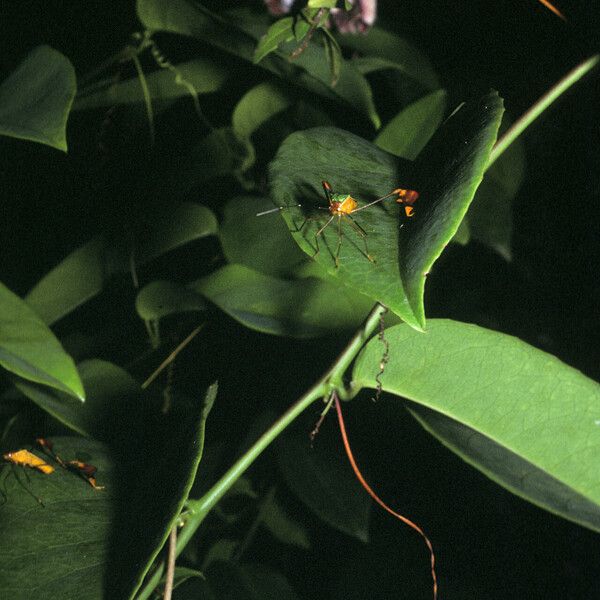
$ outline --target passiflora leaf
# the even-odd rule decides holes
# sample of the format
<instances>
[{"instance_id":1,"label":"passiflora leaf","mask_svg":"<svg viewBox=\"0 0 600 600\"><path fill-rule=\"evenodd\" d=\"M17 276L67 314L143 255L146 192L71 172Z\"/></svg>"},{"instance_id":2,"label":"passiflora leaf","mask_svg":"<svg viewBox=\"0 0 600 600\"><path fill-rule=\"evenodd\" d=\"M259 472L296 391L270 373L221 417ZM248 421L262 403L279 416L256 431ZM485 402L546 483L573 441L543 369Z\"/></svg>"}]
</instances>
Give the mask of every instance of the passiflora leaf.
<instances>
[{"instance_id":1,"label":"passiflora leaf","mask_svg":"<svg viewBox=\"0 0 600 600\"><path fill-rule=\"evenodd\" d=\"M83 401L85 396L82 384L72 359L65 351L57 338L42 320L27 303L0 283L0 366L24 379L57 389Z\"/></svg>"},{"instance_id":2,"label":"passiflora leaf","mask_svg":"<svg viewBox=\"0 0 600 600\"><path fill-rule=\"evenodd\" d=\"M116 365L102 360L93 359L80 362L77 367L86 393L86 402L82 405L64 392L49 389L28 381L16 381L15 385L22 393L65 426L81 435L93 437L103 441L110 440L113 433L123 421L128 415L137 414L142 408L141 390L139 385L130 374Z\"/></svg>"},{"instance_id":3,"label":"passiflora leaf","mask_svg":"<svg viewBox=\"0 0 600 600\"><path fill-rule=\"evenodd\" d=\"M141 428L128 430L128 439L106 445L96 441L70 437L52 438L54 450L63 460L80 460L97 468L95 477L102 490L94 490L81 476L58 467L51 475L32 472L27 479L17 474L4 482L5 502L1 512L3 534L0 539L0 594L21 600L67 597L103 600L107 598L132 598L179 516L195 475L202 453L205 422L217 388L211 387L202 405L196 408L195 414L157 419L154 429L147 420L144 435Z\"/></svg>"},{"instance_id":4,"label":"passiflora leaf","mask_svg":"<svg viewBox=\"0 0 600 600\"><path fill-rule=\"evenodd\" d=\"M76 80L74 68L68 59L59 52L48 46L42 45L32 50L19 67L0 84L0 135L29 140L47 145L63 151L67 152L66 126L69 113L76 91Z\"/></svg>"},{"instance_id":5,"label":"passiflora leaf","mask_svg":"<svg viewBox=\"0 0 600 600\"><path fill-rule=\"evenodd\" d=\"M367 141L347 132L332 128L318 128L292 134L284 141L270 167L272 195L276 204L290 208L281 212L295 240L302 249L343 283L382 303L415 328L423 328L425 324L423 297L426 274L456 232L483 175L497 132L503 105L497 94L491 93L482 99L463 106L448 119L429 142L414 164L383 152ZM401 219L402 213L391 199L351 215L367 237L359 233L347 217L334 218L330 225L322 229L330 215L317 210L328 206L318 195L322 180L328 180L335 193L351 195L359 201L359 207L398 188L416 189L420 194L413 219Z\"/></svg>"},{"instance_id":6,"label":"passiflora leaf","mask_svg":"<svg viewBox=\"0 0 600 600\"><path fill-rule=\"evenodd\" d=\"M417 419L452 450L509 490L546 509L600 532L600 489L597 476L597 439L600 410L600 385L552 356L510 336L463 323L444 320L431 320L426 335L419 335L404 325L392 327L385 332L389 347L389 361L381 378L384 390L412 401ZM369 342L357 359L353 373L353 386L375 388L381 355L381 343L376 339Z\"/></svg>"},{"instance_id":7,"label":"passiflora leaf","mask_svg":"<svg viewBox=\"0 0 600 600\"><path fill-rule=\"evenodd\" d=\"M371 305L370 301L362 295L346 290L333 282L313 277L297 280L285 280L263 274L241 265L230 264L187 287L203 295L222 310L247 327L266 333L303 338L316 337L335 331L354 328L363 320Z\"/></svg>"}]
</instances>

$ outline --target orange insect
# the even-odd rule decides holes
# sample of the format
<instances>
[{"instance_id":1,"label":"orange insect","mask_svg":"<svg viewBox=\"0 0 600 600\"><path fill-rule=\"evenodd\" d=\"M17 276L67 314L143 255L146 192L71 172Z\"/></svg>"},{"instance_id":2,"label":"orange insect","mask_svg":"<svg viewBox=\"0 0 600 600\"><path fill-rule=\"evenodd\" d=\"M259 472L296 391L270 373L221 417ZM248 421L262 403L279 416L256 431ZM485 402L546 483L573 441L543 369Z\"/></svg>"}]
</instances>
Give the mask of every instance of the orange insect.
<instances>
[{"instance_id":1,"label":"orange insect","mask_svg":"<svg viewBox=\"0 0 600 600\"><path fill-rule=\"evenodd\" d=\"M22 449L14 452L9 452L2 455L3 459L7 462L17 465L37 470L42 473L47 474L51 474L55 469L38 456L27 450Z\"/></svg>"},{"instance_id":2,"label":"orange insect","mask_svg":"<svg viewBox=\"0 0 600 600\"><path fill-rule=\"evenodd\" d=\"M87 481L92 488L96 490L103 490L105 486L98 486L95 476L98 468L93 465L91 465L78 460L73 460L65 462L61 457L54 452L52 442L44 438L37 438L36 443L59 464L62 468L75 473Z\"/></svg>"},{"instance_id":3,"label":"orange insect","mask_svg":"<svg viewBox=\"0 0 600 600\"><path fill-rule=\"evenodd\" d=\"M327 210L331 215L324 225L315 233L316 256L319 252L319 238L330 224L337 218L338 228L338 243L334 257L336 269L339 265L339 257L343 235L342 230L342 220L348 222L355 232L363 241L365 249L363 255L371 262L375 262L368 249L367 238L367 233L351 215L370 207L392 196L396 196L396 203L403 205L405 218L411 218L415 214L413 206L419 197L419 193L415 190L399 188L373 201L362 206L349 194L335 194L331 185L326 181L322 181L322 186L328 203L326 207L317 207L322 210ZM286 209L291 207L283 206L260 212L255 216L261 216ZM320 217L308 217L296 231L301 231L308 222L320 219ZM300 203L294 206L301 207Z\"/></svg>"},{"instance_id":4,"label":"orange insect","mask_svg":"<svg viewBox=\"0 0 600 600\"><path fill-rule=\"evenodd\" d=\"M359 207L357 201L348 194L335 194L329 182L322 180L322 185L329 207L318 207L328 210L331 216L327 221L315 234L315 241L317 249L315 255L319 253L319 238L327 227L337 218L338 226L338 242L335 257L335 265L339 268L339 256L342 240L342 219L347 219L350 224L363 241L365 246L365 256L371 262L375 262L369 253L367 242L367 232L353 219L352 214L370 207L392 196L397 196L396 202L404 205L404 213L406 217L412 217L414 213L413 205L419 197L419 193L414 190L399 188L365 205ZM300 228L302 229L310 219L306 219Z\"/></svg>"}]
</instances>

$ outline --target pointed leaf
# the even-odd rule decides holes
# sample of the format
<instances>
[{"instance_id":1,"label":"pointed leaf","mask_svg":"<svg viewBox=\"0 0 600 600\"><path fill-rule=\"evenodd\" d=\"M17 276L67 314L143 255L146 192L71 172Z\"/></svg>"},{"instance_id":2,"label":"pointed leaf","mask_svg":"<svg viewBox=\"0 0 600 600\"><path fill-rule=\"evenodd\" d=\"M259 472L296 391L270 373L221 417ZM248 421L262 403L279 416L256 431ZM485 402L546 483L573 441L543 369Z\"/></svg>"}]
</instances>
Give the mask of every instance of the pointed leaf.
<instances>
[{"instance_id":1,"label":"pointed leaf","mask_svg":"<svg viewBox=\"0 0 600 600\"><path fill-rule=\"evenodd\" d=\"M109 362L96 359L79 362L78 369L86 394L86 402L82 405L66 394L26 381L16 381L15 385L22 393L65 426L82 435L105 441L110 440L113 434L126 419L130 419L134 413L137 417L143 409L140 385L123 369Z\"/></svg>"},{"instance_id":2,"label":"pointed leaf","mask_svg":"<svg viewBox=\"0 0 600 600\"><path fill-rule=\"evenodd\" d=\"M381 130L375 140L375 144L382 149L395 155L410 160L414 160L430 139L441 123L445 113L448 93L444 90L437 90L413 103L401 111L388 123Z\"/></svg>"},{"instance_id":3,"label":"pointed leaf","mask_svg":"<svg viewBox=\"0 0 600 600\"><path fill-rule=\"evenodd\" d=\"M0 365L9 371L27 380L42 384L62 391L83 401L85 396L82 384L72 359L64 350L59 341L34 311L20 298L0 283Z\"/></svg>"},{"instance_id":4,"label":"pointed leaf","mask_svg":"<svg viewBox=\"0 0 600 600\"><path fill-rule=\"evenodd\" d=\"M419 156L415 165L395 158L355 135L332 128L317 128L292 134L284 141L270 166L271 188L276 205L293 207L302 203L303 209L292 208L282 212L295 240L302 249L342 282L384 304L413 327L424 328L423 293L426 273L456 232L483 175L496 134L502 111L501 101L494 92L480 100L464 106L445 122ZM321 179L328 179L336 193L350 194L363 203L389 193L396 187L416 189L421 195L415 210L416 216L406 223L399 221L399 211L392 199L352 215L367 235L368 251L374 261L369 262L364 241L344 217L341 221L342 243L339 247L340 234L335 219L318 238L320 250L318 254L316 233L327 221L328 213L309 210L327 203L319 199ZM307 217L314 218L301 227Z\"/></svg>"},{"instance_id":5,"label":"pointed leaf","mask_svg":"<svg viewBox=\"0 0 600 600\"><path fill-rule=\"evenodd\" d=\"M153 101L168 101L191 95L188 86L192 86L196 94L205 94L217 91L223 86L227 76L226 70L212 61L202 58L197 58L174 66L175 72L169 69L160 69L145 76L150 95ZM80 91L73 106L73 110L82 110L100 107L108 107L118 104L143 103L145 100L139 79L137 77L116 83L111 79Z\"/></svg>"},{"instance_id":6,"label":"pointed leaf","mask_svg":"<svg viewBox=\"0 0 600 600\"><path fill-rule=\"evenodd\" d=\"M33 287L25 298L27 302L47 324L52 324L102 291L108 280L114 275L128 272L131 268L133 258L137 265L143 264L173 249L190 242L217 232L216 216L207 208L193 203L182 203L171 207L162 214L155 215L151 222L145 229L143 238L140 237L133 253L133 248L120 238L116 241L101 237L95 238L69 255Z\"/></svg>"},{"instance_id":7,"label":"pointed leaf","mask_svg":"<svg viewBox=\"0 0 600 600\"><path fill-rule=\"evenodd\" d=\"M253 62L258 63L266 56L277 49L282 43L295 39L294 30L294 17L284 17L274 22L260 39L253 56Z\"/></svg>"},{"instance_id":8,"label":"pointed leaf","mask_svg":"<svg viewBox=\"0 0 600 600\"><path fill-rule=\"evenodd\" d=\"M76 81L74 68L68 59L59 52L48 46L42 45L32 50L19 67L0 84L0 134L21 139L42 143L63 151L67 152L66 126L69 113L76 90Z\"/></svg>"},{"instance_id":9,"label":"pointed leaf","mask_svg":"<svg viewBox=\"0 0 600 600\"><path fill-rule=\"evenodd\" d=\"M262 274L241 265L233 264L224 267L187 287L202 294L222 310L247 327L266 333L303 338L322 336L330 332L354 328L362 321L371 306L371 302L361 296L339 287L333 283L312 277L295 281L280 279Z\"/></svg>"},{"instance_id":10,"label":"pointed leaf","mask_svg":"<svg viewBox=\"0 0 600 600\"><path fill-rule=\"evenodd\" d=\"M384 390L409 399L428 410L416 408L416 414L421 422L450 448L507 489L555 513L600 532L600 486L597 476L597 445L600 411L600 385L548 354L532 347L516 338L467 324L444 320L431 320L426 335L419 335L403 324L386 330L390 359L381 378ZM369 342L356 361L353 373L354 386L375 388L382 349L378 339Z\"/></svg>"},{"instance_id":11,"label":"pointed leaf","mask_svg":"<svg viewBox=\"0 0 600 600\"><path fill-rule=\"evenodd\" d=\"M97 467L96 480L105 490L94 490L80 477L59 467L50 475L32 472L27 479L17 474L6 481L5 503L0 514L3 534L0 538L0 595L20 600L73 597L92 600L110 598L131 598L176 521L186 499L202 453L205 421L216 390L211 386L202 408L196 407L195 412L147 419L144 427L129 427L127 440L113 440L109 446L81 438L52 438L54 449L64 460L78 459ZM39 498L45 505L39 505L32 495Z\"/></svg>"},{"instance_id":12,"label":"pointed leaf","mask_svg":"<svg viewBox=\"0 0 600 600\"><path fill-rule=\"evenodd\" d=\"M148 321L157 320L169 315L185 312L198 311L203 311L207 308L205 303L199 295L183 285L168 281L153 281L142 288L136 298L136 310L142 319Z\"/></svg>"},{"instance_id":13,"label":"pointed leaf","mask_svg":"<svg viewBox=\"0 0 600 600\"><path fill-rule=\"evenodd\" d=\"M339 253L339 267L336 267L335 258L339 237L337 223L331 223L319 238L320 253L316 254L316 231L326 223L329 213L313 209L328 204L322 197L321 182L324 178L333 186L334 192L348 194L364 203L388 193L396 187L411 187L411 163L401 161L379 149L369 142L348 132L333 128L317 128L290 135L281 146L270 166L271 192L276 205L285 206L303 205L303 209L293 208L281 212L294 238L303 251L313 258L331 275L341 282L386 305L408 323L419 326L404 292L398 255L399 239L399 212L392 200L357 213L354 218L367 234L368 249L375 262L367 260L363 241L346 220L342 220L343 241ZM315 218L300 229L306 217Z\"/></svg>"},{"instance_id":14,"label":"pointed leaf","mask_svg":"<svg viewBox=\"0 0 600 600\"><path fill-rule=\"evenodd\" d=\"M503 111L503 104L496 92L491 92L481 99L464 104L450 116L419 155L415 163L415 178L420 195L418 216L410 220L400 239L401 271L407 297L421 327L425 322L423 296L426 278L432 266L457 231L486 170L491 150L495 142Z\"/></svg>"}]
</instances>

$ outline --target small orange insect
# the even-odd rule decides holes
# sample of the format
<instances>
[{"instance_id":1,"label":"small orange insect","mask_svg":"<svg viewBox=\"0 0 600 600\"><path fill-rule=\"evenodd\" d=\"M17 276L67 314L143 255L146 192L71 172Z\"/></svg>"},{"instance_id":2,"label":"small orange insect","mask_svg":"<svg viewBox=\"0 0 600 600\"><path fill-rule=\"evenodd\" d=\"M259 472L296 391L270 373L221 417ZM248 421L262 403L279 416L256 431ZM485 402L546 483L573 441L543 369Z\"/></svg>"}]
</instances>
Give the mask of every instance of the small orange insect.
<instances>
[{"instance_id":1,"label":"small orange insect","mask_svg":"<svg viewBox=\"0 0 600 600\"><path fill-rule=\"evenodd\" d=\"M9 452L2 455L4 460L12 464L31 468L45 474L51 474L56 469L28 450L22 449L14 452Z\"/></svg>"},{"instance_id":2,"label":"small orange insect","mask_svg":"<svg viewBox=\"0 0 600 600\"><path fill-rule=\"evenodd\" d=\"M352 215L395 195L396 202L404 207L404 218L412 218L415 213L413 206L420 196L419 192L410 189L398 188L387 194L362 206L349 194L334 194L331 184L324 180L322 185L328 205L317 207L321 210L327 210L331 215L325 223L315 234L316 256L319 252L319 238L330 224L337 218L338 228L338 243L334 257L336 269L339 265L339 257L343 235L342 228L342 220L348 222L355 232L363 241L365 249L363 255L371 262L375 262L368 249L367 240L367 232L355 220ZM260 212L255 216L260 216L287 209L293 206L282 206ZM307 217L297 231L301 231L308 222L318 220L322 217ZM300 207L303 205L297 204L292 207Z\"/></svg>"},{"instance_id":3,"label":"small orange insect","mask_svg":"<svg viewBox=\"0 0 600 600\"><path fill-rule=\"evenodd\" d=\"M98 486L95 476L98 468L93 465L91 465L78 460L71 460L66 462L58 455L54 452L52 442L44 438L37 438L36 443L62 467L67 470L75 473L87 481L92 488L96 490L101 490L105 489L104 486Z\"/></svg>"}]
</instances>

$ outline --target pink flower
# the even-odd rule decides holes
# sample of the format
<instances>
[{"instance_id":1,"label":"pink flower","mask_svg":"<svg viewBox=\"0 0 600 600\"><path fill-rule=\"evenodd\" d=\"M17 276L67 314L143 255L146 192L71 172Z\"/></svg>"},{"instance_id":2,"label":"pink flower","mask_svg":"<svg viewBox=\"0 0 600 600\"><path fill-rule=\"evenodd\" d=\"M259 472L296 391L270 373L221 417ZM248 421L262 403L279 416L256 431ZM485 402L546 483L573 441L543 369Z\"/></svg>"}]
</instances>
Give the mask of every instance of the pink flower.
<instances>
[{"instance_id":1,"label":"pink flower","mask_svg":"<svg viewBox=\"0 0 600 600\"><path fill-rule=\"evenodd\" d=\"M375 23L377 12L377 0L349 0L353 5L350 11L340 8L331 9L331 17L333 22L341 33L363 33ZM294 3L294 0L264 0L269 12L274 15L281 15L289 13Z\"/></svg>"},{"instance_id":2,"label":"pink flower","mask_svg":"<svg viewBox=\"0 0 600 600\"><path fill-rule=\"evenodd\" d=\"M276 15L280 15L288 13L291 9L293 4L294 4L294 0L264 0L268 10L271 14Z\"/></svg>"},{"instance_id":3,"label":"pink flower","mask_svg":"<svg viewBox=\"0 0 600 600\"><path fill-rule=\"evenodd\" d=\"M352 9L348 11L336 8L331 10L332 19L341 33L363 33L367 31L369 27L373 25L376 19L377 11L377 0L350 0L354 3Z\"/></svg>"}]
</instances>

